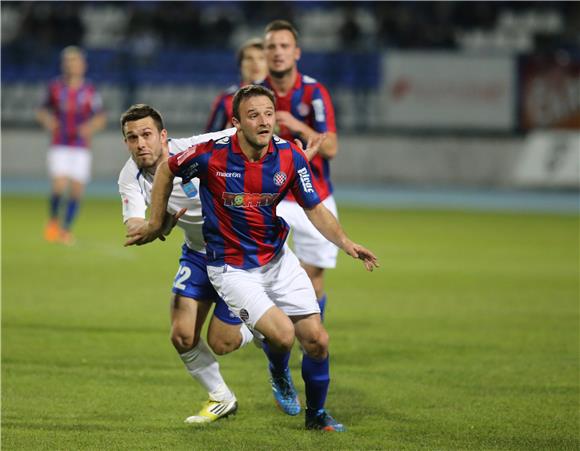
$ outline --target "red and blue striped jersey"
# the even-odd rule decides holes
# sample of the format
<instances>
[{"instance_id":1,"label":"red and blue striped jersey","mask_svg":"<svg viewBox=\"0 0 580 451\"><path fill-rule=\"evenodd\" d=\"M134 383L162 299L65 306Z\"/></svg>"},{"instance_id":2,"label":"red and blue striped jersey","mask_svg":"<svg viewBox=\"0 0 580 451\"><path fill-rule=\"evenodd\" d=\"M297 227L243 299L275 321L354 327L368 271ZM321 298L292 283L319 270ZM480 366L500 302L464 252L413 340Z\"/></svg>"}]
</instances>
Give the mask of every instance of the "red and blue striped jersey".
<instances>
[{"instance_id":1,"label":"red and blue striped jersey","mask_svg":"<svg viewBox=\"0 0 580 451\"><path fill-rule=\"evenodd\" d=\"M214 101L206 127L206 133L220 131L229 127L231 127L232 122L231 121L233 114L233 98L235 94L240 87L240 85L232 85L217 97Z\"/></svg>"},{"instance_id":2,"label":"red and blue striped jersey","mask_svg":"<svg viewBox=\"0 0 580 451\"><path fill-rule=\"evenodd\" d=\"M88 81L84 81L80 87L74 89L68 86L62 78L57 78L49 83L46 96L42 106L51 111L56 117L59 123L59 127L54 133L52 139L52 144L88 148L89 144L86 140L79 135L79 126L95 115L102 112L102 100L94 85Z\"/></svg>"},{"instance_id":3,"label":"red and blue striped jersey","mask_svg":"<svg viewBox=\"0 0 580 451\"><path fill-rule=\"evenodd\" d=\"M333 105L327 89L318 81L306 75L298 73L293 87L287 95L281 97L274 89L269 75L261 84L275 93L277 111L287 111L319 133L336 132L335 115ZM316 189L322 201L333 193L333 189L330 177L330 169L328 160L317 154L310 162ZM280 137L291 142L298 137L285 127L281 127L276 132ZM291 192L287 199L292 200Z\"/></svg>"},{"instance_id":4,"label":"red and blue striped jersey","mask_svg":"<svg viewBox=\"0 0 580 451\"><path fill-rule=\"evenodd\" d=\"M282 248L289 232L289 226L281 217L276 216L276 206L288 191L292 192L301 206L308 209L321 202L312 182L312 174L305 154L293 144L274 136L265 155L257 162L250 162L242 152L237 135L199 144L169 158L169 167L172 173L187 183L196 176L200 181L200 195L204 220L203 232L206 243L208 265L219 266L226 264L240 268L248 269L262 266L275 257Z\"/></svg>"}]
</instances>

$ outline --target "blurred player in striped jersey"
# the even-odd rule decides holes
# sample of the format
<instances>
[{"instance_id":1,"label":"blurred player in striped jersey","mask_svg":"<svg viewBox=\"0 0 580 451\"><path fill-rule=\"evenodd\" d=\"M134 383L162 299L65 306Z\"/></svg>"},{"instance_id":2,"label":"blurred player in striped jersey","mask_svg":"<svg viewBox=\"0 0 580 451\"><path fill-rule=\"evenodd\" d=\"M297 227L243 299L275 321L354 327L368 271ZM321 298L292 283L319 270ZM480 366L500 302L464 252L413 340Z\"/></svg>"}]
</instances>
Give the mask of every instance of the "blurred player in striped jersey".
<instances>
[{"instance_id":1,"label":"blurred player in striped jersey","mask_svg":"<svg viewBox=\"0 0 580 451\"><path fill-rule=\"evenodd\" d=\"M236 134L195 146L162 162L157 169L151 199L151 214L148 222L128 234L127 244L144 244L162 236L164 217L176 177L181 178L181 183L188 183L194 178L199 178L200 196L204 214L203 234L206 242L207 268L210 281L230 309L251 329L263 333L270 348L270 364L276 373L288 367L286 358L296 337L303 348L302 372L306 394L305 427L309 429L341 432L345 430L344 426L331 417L324 407L330 382L329 371L328 335L321 322L320 311L311 282L296 257L285 243L289 230L288 224L276 214L276 206L290 190L316 228L349 255L362 260L366 269L372 271L379 263L372 252L348 239L335 217L322 203L312 182L312 175L306 155L295 145L273 135L276 120L274 94L263 86L250 85L240 89L233 98L233 123L237 130ZM313 140L322 139L318 134Z\"/></svg>"},{"instance_id":2,"label":"blurred player in striped jersey","mask_svg":"<svg viewBox=\"0 0 580 451\"><path fill-rule=\"evenodd\" d=\"M336 155L338 147L333 104L327 90L320 82L298 71L297 63L302 53L298 45L298 33L288 21L276 20L266 26L264 44L269 74L261 84L274 92L276 101L276 132L281 138L291 141L298 139L304 142L322 133L326 134L326 138L322 144L317 155L310 162L314 186L322 202L334 216L338 218L330 176L329 160ZM293 233L294 251L312 282L323 320L327 298L324 287L324 270L336 266L338 248L324 237L313 225L290 191L278 206L276 213L287 221ZM292 400L296 398L289 370L285 369L281 374L270 368L272 375L272 386L274 397L287 413L296 410L295 404ZM267 345L264 350L268 354Z\"/></svg>"},{"instance_id":3,"label":"blurred player in striped jersey","mask_svg":"<svg viewBox=\"0 0 580 451\"><path fill-rule=\"evenodd\" d=\"M206 128L206 132L212 132L221 130L232 126L232 100L235 93L240 87L255 82L263 80L267 73L267 68L262 39L258 38L252 38L244 43L237 52L237 63L240 73L240 84L230 86L229 88L218 96L214 102Z\"/></svg>"},{"instance_id":4,"label":"blurred player in striped jersey","mask_svg":"<svg viewBox=\"0 0 580 451\"><path fill-rule=\"evenodd\" d=\"M50 82L43 105L37 113L37 119L44 128L53 135L47 159L48 169L52 184L50 202L50 218L44 233L45 240L52 242L59 241L65 244L73 244L74 240L71 231L72 224L77 214L85 186L90 178L92 156L90 149L90 140L94 133L102 129L106 124L106 117L103 110L101 97L92 83L85 79L87 64L83 51L79 47L70 46L61 51L61 64L62 76ZM60 211L68 189L68 199L62 223L59 219Z\"/></svg>"}]
</instances>

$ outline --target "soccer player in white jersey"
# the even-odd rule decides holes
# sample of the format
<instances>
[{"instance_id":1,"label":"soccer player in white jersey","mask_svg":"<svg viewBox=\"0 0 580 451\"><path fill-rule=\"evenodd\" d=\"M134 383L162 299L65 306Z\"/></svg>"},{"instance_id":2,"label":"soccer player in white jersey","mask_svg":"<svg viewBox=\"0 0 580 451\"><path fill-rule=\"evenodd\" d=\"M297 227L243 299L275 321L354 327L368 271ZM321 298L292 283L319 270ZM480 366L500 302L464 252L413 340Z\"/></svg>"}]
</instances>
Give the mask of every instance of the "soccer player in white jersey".
<instances>
[{"instance_id":1,"label":"soccer player in white jersey","mask_svg":"<svg viewBox=\"0 0 580 451\"><path fill-rule=\"evenodd\" d=\"M253 335L229 310L223 301L218 297L210 283L206 272L205 249L201 229L203 221L196 182L183 184L176 178L168 207L167 220L167 234L175 223L184 231L185 239L177 273L173 284L171 304L171 341L188 371L208 392L209 398L199 413L186 419L186 423L198 423L211 422L234 413L237 409L236 398L221 376L218 363L200 336L202 326L213 302L217 302L208 332L208 340L213 350L220 355L230 352L252 340ZM150 200L153 179L157 166L172 154L185 150L192 145L235 133L235 128L216 133L168 141L161 116L156 110L140 103L129 108L121 117L121 125L125 143L131 156L121 171L118 183L123 205L123 218L128 233L145 222L145 213Z\"/></svg>"}]
</instances>

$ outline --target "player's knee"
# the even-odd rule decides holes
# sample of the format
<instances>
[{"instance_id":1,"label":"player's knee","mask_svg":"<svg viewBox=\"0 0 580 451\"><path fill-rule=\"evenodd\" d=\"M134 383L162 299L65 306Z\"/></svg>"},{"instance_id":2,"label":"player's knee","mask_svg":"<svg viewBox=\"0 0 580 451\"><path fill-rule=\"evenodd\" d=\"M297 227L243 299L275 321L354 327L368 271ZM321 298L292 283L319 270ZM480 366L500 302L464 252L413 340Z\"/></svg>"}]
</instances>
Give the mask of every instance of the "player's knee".
<instances>
[{"instance_id":1,"label":"player's knee","mask_svg":"<svg viewBox=\"0 0 580 451\"><path fill-rule=\"evenodd\" d=\"M328 354L329 336L326 330L322 327L311 334L304 339L301 344L305 352L311 357L317 359L324 359Z\"/></svg>"},{"instance_id":2,"label":"player's knee","mask_svg":"<svg viewBox=\"0 0 580 451\"><path fill-rule=\"evenodd\" d=\"M208 338L208 342L209 346L214 353L218 355L224 355L232 352L239 348L241 343L241 337L218 337L209 335Z\"/></svg>"},{"instance_id":3,"label":"player's knee","mask_svg":"<svg viewBox=\"0 0 580 451\"><path fill-rule=\"evenodd\" d=\"M190 350L198 344L199 338L192 334L185 333L181 333L178 331L172 331L171 336L171 341L177 352L181 354Z\"/></svg>"},{"instance_id":4,"label":"player's knee","mask_svg":"<svg viewBox=\"0 0 580 451\"><path fill-rule=\"evenodd\" d=\"M284 327L279 329L272 335L268 339L269 343L274 346L280 351L286 352L290 352L292 348L294 341L294 334L295 334L293 325L290 322L289 327Z\"/></svg>"}]
</instances>

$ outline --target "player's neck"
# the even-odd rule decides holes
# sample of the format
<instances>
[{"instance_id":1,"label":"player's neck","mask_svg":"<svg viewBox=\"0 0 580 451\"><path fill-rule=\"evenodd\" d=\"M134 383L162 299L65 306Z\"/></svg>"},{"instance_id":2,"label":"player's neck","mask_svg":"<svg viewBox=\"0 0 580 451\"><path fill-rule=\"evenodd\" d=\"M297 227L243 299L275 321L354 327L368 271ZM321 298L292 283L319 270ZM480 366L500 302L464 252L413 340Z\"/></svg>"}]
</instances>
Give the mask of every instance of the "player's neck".
<instances>
[{"instance_id":1,"label":"player's neck","mask_svg":"<svg viewBox=\"0 0 580 451\"><path fill-rule=\"evenodd\" d=\"M81 76L65 75L64 78L66 85L72 88L76 88L80 87L83 83L85 78Z\"/></svg>"},{"instance_id":2,"label":"player's neck","mask_svg":"<svg viewBox=\"0 0 580 451\"><path fill-rule=\"evenodd\" d=\"M278 95L283 97L289 93L295 84L296 78L298 75L298 71L295 65L289 72L279 77L276 77L271 75L270 78L272 86Z\"/></svg>"},{"instance_id":3,"label":"player's neck","mask_svg":"<svg viewBox=\"0 0 580 451\"><path fill-rule=\"evenodd\" d=\"M238 141L241 149L243 153L250 162L256 162L260 160L264 155L267 152L269 144L260 148L256 147L246 140L245 136L241 133L238 132Z\"/></svg>"}]
</instances>

